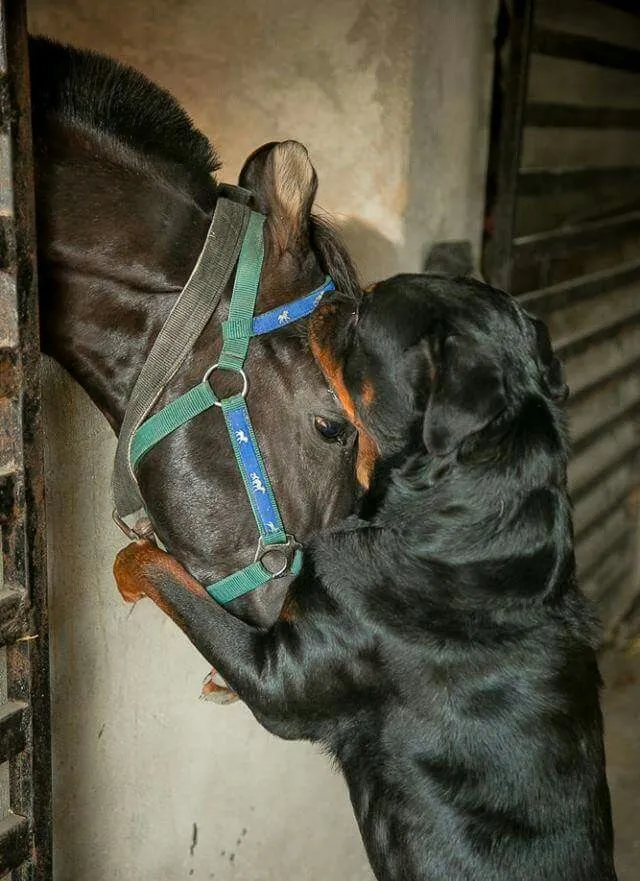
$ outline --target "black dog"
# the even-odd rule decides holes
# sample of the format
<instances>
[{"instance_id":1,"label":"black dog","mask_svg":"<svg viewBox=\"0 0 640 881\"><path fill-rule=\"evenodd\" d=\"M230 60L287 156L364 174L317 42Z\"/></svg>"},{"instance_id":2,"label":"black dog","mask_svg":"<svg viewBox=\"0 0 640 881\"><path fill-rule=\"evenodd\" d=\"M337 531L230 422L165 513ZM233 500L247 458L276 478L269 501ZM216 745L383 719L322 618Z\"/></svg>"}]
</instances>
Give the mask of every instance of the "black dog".
<instances>
[{"instance_id":1,"label":"black dog","mask_svg":"<svg viewBox=\"0 0 640 881\"><path fill-rule=\"evenodd\" d=\"M321 310L310 329L315 353L362 438L360 477L371 482L360 517L317 539L308 550L306 567L290 589L280 621L266 633L250 628L211 602L173 560L144 542L124 550L116 562L116 575L127 600L147 594L168 611L268 729L283 737L308 739L325 745L343 770L364 842L378 880L392 881L613 881L612 832L598 692L600 682L594 650L598 632L591 609L576 586L570 505L566 487L567 452L560 403L567 393L545 327L504 294L478 282L422 276L401 276L379 284L363 301L359 316L345 316L334 304Z\"/></svg>"}]
</instances>

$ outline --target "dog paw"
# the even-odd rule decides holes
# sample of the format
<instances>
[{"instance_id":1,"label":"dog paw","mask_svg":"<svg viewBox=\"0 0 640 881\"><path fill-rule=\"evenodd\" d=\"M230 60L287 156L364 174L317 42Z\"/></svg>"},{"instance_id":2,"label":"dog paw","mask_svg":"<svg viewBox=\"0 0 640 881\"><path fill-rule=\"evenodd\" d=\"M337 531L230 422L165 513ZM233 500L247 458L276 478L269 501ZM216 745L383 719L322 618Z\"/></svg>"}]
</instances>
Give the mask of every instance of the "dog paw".
<instances>
[{"instance_id":1,"label":"dog paw","mask_svg":"<svg viewBox=\"0 0 640 881\"><path fill-rule=\"evenodd\" d=\"M147 594L146 588L148 581L146 574L148 567L158 563L162 557L168 556L149 540L141 540L131 543L119 552L114 562L113 571L117 586L124 600L129 603L135 603Z\"/></svg>"}]
</instances>

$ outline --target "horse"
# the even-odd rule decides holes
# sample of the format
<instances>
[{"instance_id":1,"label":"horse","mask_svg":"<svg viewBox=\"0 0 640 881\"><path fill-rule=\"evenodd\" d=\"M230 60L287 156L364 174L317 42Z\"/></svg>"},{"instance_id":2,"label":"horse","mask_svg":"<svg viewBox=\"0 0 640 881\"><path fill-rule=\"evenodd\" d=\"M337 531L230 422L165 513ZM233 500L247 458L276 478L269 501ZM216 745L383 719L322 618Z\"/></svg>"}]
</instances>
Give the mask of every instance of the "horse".
<instances>
[{"instance_id":1,"label":"horse","mask_svg":"<svg viewBox=\"0 0 640 881\"><path fill-rule=\"evenodd\" d=\"M108 57L32 36L29 45L42 352L54 358L84 389L118 435L134 385L157 336L200 255L222 188L216 176L221 164L215 150L172 96L135 70ZM301 542L349 512L356 492L357 438L313 359L303 321L252 342L245 368L251 380L246 400L284 522ZM164 546L200 583L212 583L250 563L256 552L255 526L219 411L213 409L188 422L150 450L138 467L137 482L153 531ZM328 274L340 295L357 302L361 294L356 272L340 237L328 222L312 213L318 179L305 147L296 141L266 143L247 158L238 181L250 194L250 207L264 216L264 258L257 299L258 311L270 310L315 289ZM215 312L150 412L157 411L200 381L221 350L221 322L229 308L232 281L228 281ZM227 604L231 613L256 626L267 627L277 619L292 574L287 574ZM228 391L235 378L225 373L216 378L216 393Z\"/></svg>"}]
</instances>

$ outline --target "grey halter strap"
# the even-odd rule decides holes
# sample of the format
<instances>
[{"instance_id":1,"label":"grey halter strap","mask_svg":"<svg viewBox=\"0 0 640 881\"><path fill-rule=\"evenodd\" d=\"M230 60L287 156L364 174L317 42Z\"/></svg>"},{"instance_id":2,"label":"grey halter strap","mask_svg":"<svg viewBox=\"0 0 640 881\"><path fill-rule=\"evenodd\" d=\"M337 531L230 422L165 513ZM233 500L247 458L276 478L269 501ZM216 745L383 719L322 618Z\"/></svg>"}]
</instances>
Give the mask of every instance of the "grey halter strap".
<instances>
[{"instance_id":1,"label":"grey halter strap","mask_svg":"<svg viewBox=\"0 0 640 881\"><path fill-rule=\"evenodd\" d=\"M121 519L145 507L131 466L130 447L134 433L190 351L217 307L224 289L236 264L251 212L247 205L251 193L241 188L222 185L218 188L219 195L211 224L203 248L191 274L154 343L138 377L130 398L119 434L112 479L112 492L115 506L114 519L126 532L126 526Z\"/></svg>"}]
</instances>

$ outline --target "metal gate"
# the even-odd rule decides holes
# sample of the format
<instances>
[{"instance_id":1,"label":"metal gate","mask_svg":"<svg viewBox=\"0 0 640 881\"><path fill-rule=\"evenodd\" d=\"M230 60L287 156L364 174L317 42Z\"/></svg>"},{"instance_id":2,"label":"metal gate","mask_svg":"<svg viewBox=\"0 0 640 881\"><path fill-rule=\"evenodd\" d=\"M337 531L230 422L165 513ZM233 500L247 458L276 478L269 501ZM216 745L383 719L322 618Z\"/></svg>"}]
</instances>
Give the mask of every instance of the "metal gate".
<instances>
[{"instance_id":1,"label":"metal gate","mask_svg":"<svg viewBox=\"0 0 640 881\"><path fill-rule=\"evenodd\" d=\"M640 205L640 1L631 0L502 0L497 27L492 122L485 233L484 274L492 283L512 291L527 308L547 321L572 392L568 406L573 450L569 474L574 510L578 572L584 590L598 602L607 638L636 615L640 594Z\"/></svg>"},{"instance_id":2,"label":"metal gate","mask_svg":"<svg viewBox=\"0 0 640 881\"><path fill-rule=\"evenodd\" d=\"M35 266L35 245L25 6L23 0L0 0L0 527L2 538L2 567L0 571L0 877L10 877L15 881L48 881L51 877L51 783L48 643L42 445L39 400L39 340Z\"/></svg>"}]
</instances>

